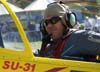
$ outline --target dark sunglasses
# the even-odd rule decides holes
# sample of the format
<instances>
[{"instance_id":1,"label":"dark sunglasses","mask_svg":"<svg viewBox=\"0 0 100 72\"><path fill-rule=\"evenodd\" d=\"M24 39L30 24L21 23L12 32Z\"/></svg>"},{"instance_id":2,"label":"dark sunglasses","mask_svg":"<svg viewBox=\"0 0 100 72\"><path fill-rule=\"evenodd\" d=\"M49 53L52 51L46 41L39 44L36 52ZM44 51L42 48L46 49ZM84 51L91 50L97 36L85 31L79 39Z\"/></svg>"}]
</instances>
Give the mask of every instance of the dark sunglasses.
<instances>
[{"instance_id":1,"label":"dark sunglasses","mask_svg":"<svg viewBox=\"0 0 100 72\"><path fill-rule=\"evenodd\" d=\"M55 24L60 20L62 19L58 16L54 17L50 18L52 19L47 19L44 21L47 27L48 24L52 24L53 26Z\"/></svg>"}]
</instances>

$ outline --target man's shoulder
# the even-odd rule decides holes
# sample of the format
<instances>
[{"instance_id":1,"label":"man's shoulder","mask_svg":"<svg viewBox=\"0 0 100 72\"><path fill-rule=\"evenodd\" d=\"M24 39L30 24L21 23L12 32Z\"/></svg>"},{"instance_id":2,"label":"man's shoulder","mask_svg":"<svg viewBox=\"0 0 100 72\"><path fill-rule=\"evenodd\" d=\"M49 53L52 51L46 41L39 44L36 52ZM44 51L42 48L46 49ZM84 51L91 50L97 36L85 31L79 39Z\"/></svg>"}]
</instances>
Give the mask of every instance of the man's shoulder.
<instances>
[{"instance_id":1,"label":"man's shoulder","mask_svg":"<svg viewBox=\"0 0 100 72\"><path fill-rule=\"evenodd\" d=\"M78 34L88 32L85 30L78 30L73 33Z\"/></svg>"},{"instance_id":2,"label":"man's shoulder","mask_svg":"<svg viewBox=\"0 0 100 72\"><path fill-rule=\"evenodd\" d=\"M73 32L71 36L72 37L74 37L86 34L88 32L85 30L73 30Z\"/></svg>"},{"instance_id":3,"label":"man's shoulder","mask_svg":"<svg viewBox=\"0 0 100 72\"><path fill-rule=\"evenodd\" d=\"M81 41L85 42L85 41L89 42L100 43L100 33L98 33L94 31L81 30L77 30L79 31L75 31L71 36L69 40L69 41L74 40L75 41L79 41L77 40Z\"/></svg>"},{"instance_id":4,"label":"man's shoulder","mask_svg":"<svg viewBox=\"0 0 100 72\"><path fill-rule=\"evenodd\" d=\"M88 38L91 34L91 31L83 30L78 30L74 32L73 32L71 36L70 36L68 41L75 41L84 39Z\"/></svg>"}]
</instances>

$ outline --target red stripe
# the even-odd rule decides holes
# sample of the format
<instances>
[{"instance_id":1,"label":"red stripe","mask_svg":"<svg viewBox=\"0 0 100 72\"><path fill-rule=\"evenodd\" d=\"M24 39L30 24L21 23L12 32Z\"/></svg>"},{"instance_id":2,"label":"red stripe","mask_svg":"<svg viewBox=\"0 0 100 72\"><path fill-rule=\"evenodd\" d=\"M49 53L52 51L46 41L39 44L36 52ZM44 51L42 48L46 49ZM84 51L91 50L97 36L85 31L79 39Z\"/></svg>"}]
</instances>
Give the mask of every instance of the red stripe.
<instances>
[{"instance_id":1,"label":"red stripe","mask_svg":"<svg viewBox=\"0 0 100 72\"><path fill-rule=\"evenodd\" d=\"M47 71L45 72L57 72L66 68L67 67L63 67L61 68L54 68Z\"/></svg>"}]
</instances>

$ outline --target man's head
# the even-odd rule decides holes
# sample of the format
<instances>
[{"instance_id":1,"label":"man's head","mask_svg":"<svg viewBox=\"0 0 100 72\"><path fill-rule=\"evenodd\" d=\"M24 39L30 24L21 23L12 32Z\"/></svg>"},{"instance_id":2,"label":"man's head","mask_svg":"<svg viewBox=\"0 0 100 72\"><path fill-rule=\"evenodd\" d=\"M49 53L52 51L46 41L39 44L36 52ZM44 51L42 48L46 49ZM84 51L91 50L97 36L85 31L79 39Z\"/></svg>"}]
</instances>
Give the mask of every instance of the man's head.
<instances>
[{"instance_id":1,"label":"man's head","mask_svg":"<svg viewBox=\"0 0 100 72\"><path fill-rule=\"evenodd\" d=\"M68 6L65 6L67 5L60 3L62 4L58 3L54 2L56 3L52 3L48 5L44 13L44 18L48 17L52 16L50 17L56 17L54 16L58 17L56 16L60 17L66 27L70 27L71 28L75 25L77 20L76 17L75 13L71 12L71 11Z\"/></svg>"},{"instance_id":2,"label":"man's head","mask_svg":"<svg viewBox=\"0 0 100 72\"><path fill-rule=\"evenodd\" d=\"M76 16L73 14L75 13L73 13L69 10L68 6L64 5L65 4L56 3L52 3L48 5L44 13L44 22L45 30L50 34L52 35L50 36L54 39L56 39L62 36L65 29L70 28L74 26L76 20Z\"/></svg>"},{"instance_id":3,"label":"man's head","mask_svg":"<svg viewBox=\"0 0 100 72\"><path fill-rule=\"evenodd\" d=\"M59 3L52 3L48 5L44 13L44 19L46 17L53 16L57 16L61 17L64 16L65 12L66 14L66 9L69 9L68 6L64 7L66 5L62 5Z\"/></svg>"}]
</instances>

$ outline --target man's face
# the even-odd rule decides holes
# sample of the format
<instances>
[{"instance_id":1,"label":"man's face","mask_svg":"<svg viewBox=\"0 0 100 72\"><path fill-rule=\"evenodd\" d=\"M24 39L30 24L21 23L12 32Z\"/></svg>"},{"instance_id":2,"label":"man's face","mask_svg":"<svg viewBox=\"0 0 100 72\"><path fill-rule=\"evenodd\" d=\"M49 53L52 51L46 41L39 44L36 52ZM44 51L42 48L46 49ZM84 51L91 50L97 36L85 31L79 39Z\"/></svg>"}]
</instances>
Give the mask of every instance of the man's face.
<instances>
[{"instance_id":1,"label":"man's face","mask_svg":"<svg viewBox=\"0 0 100 72\"><path fill-rule=\"evenodd\" d=\"M53 17L47 17L45 18L46 28L48 33L51 34L51 38L56 39L60 38L63 34L64 26L62 23L61 18Z\"/></svg>"}]
</instances>

